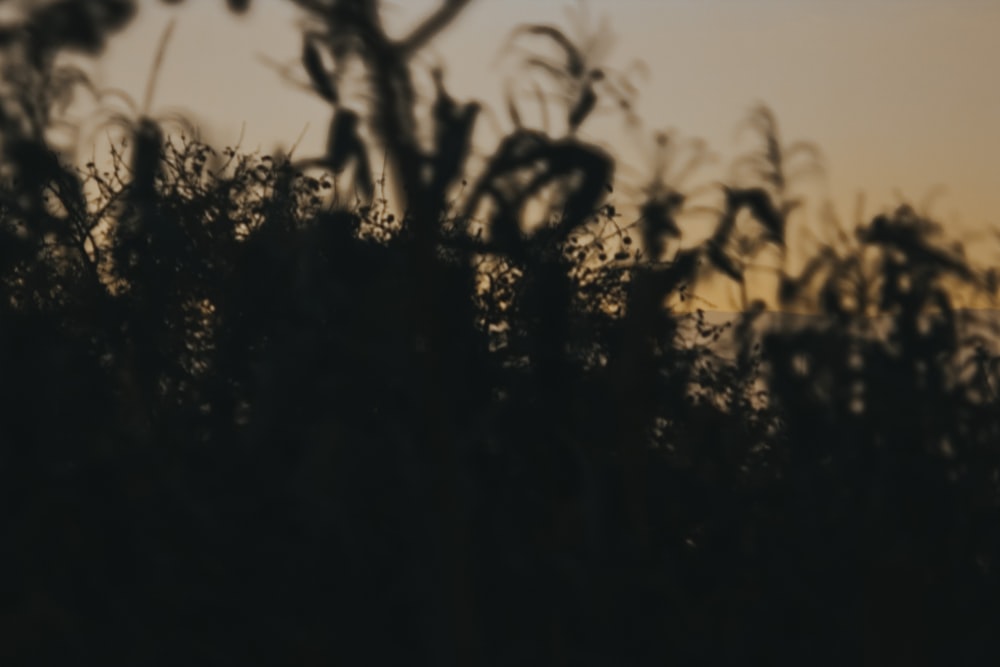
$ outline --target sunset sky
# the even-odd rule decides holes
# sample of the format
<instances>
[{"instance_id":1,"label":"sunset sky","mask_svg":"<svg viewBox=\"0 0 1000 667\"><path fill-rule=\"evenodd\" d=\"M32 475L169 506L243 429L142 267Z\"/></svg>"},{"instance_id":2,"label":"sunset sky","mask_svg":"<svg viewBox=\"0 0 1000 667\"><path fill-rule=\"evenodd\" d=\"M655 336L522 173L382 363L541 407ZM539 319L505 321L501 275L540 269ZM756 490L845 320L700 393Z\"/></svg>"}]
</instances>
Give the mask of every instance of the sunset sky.
<instances>
[{"instance_id":1,"label":"sunset sky","mask_svg":"<svg viewBox=\"0 0 1000 667\"><path fill-rule=\"evenodd\" d=\"M677 128L683 135L704 138L720 156L722 166L752 146L747 136L737 141L736 129L752 105L763 101L775 111L786 140L807 139L819 145L827 159L827 184L808 190L814 204L829 195L843 218L853 225L856 194L865 191L868 215L897 202L896 190L916 204L939 186L947 188L930 210L986 259L1000 258L984 231L1000 221L1000 49L1000 2L989 0L589 0L592 19L608 13L617 41L609 62L622 66L635 59L645 61L651 75L641 86L640 113L649 128ZM315 154L323 144L330 111L323 102L289 85L259 61L257 53L292 64L301 46L290 1L257 0L244 18L226 14L224 0L189 0L176 9L151 0L142 5L138 19L113 41L98 65L100 83L141 95L159 37L171 16L178 19L156 92L154 111L182 106L197 118L213 144L235 143L242 122L246 123L244 148L270 150L280 143L288 147L309 123L299 154ZM449 89L459 98L475 97L495 106L502 123L502 72L496 57L511 29L523 22L567 23L565 10L576 3L559 0L478 0L432 45L426 63L436 58L446 64ZM397 35L437 3L432 0L399 0L385 4L388 30ZM620 120L602 118L592 137L610 143L627 163L637 156L619 132ZM721 178L725 172L706 170L704 179Z\"/></svg>"}]
</instances>

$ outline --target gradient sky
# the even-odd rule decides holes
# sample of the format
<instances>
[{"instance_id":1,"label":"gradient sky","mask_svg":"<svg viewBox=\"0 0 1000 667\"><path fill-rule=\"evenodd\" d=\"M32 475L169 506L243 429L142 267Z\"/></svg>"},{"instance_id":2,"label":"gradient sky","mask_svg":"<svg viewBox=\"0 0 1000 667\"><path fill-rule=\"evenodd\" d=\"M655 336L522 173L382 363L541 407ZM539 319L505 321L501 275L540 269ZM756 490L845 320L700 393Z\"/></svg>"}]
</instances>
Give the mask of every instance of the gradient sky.
<instances>
[{"instance_id":1,"label":"gradient sky","mask_svg":"<svg viewBox=\"0 0 1000 667\"><path fill-rule=\"evenodd\" d=\"M1000 0L590 0L591 15L610 14L617 39L611 65L641 59L651 72L641 91L639 111L649 127L674 127L686 136L702 137L727 163L752 145L736 139L736 129L752 105L762 101L774 109L786 140L807 139L819 144L827 159L827 184L809 191L815 203L829 195L845 221L853 224L855 195L866 192L866 216L896 203L895 190L917 203L940 185L947 189L930 210L985 259L1000 259L984 230L1000 221L1000 40ZM280 143L288 147L309 123L298 155L315 154L323 144L330 111L322 102L288 85L255 58L259 52L281 61L294 62L301 47L291 3L280 0L257 0L249 14L239 19L225 12L223 0L190 0L176 9L148 0L134 24L114 40L98 65L100 82L141 95L159 35L172 15L179 19L157 88L154 110L180 106L195 114L212 143L234 143L242 120L246 123L244 148L270 150ZM493 63L509 31L520 22L555 22L566 26L565 10L575 4L562 0L477 0L434 44L429 53L447 64L449 88L457 98L474 97L499 105L503 73ZM399 0L385 5L389 32L398 34L435 4L434 0ZM618 146L626 145L614 132L611 120L600 127L600 137ZM627 162L636 156L626 148L620 153Z\"/></svg>"}]
</instances>

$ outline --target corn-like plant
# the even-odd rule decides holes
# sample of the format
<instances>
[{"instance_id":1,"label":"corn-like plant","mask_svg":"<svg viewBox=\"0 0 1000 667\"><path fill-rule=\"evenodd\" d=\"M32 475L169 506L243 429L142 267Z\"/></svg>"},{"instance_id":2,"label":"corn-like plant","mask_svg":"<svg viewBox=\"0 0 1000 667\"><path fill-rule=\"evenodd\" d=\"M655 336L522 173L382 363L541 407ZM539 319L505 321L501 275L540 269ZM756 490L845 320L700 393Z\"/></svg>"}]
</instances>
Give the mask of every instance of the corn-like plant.
<instances>
[{"instance_id":1,"label":"corn-like plant","mask_svg":"<svg viewBox=\"0 0 1000 667\"><path fill-rule=\"evenodd\" d=\"M568 34L558 27L550 25L522 25L515 29L505 50L522 55L519 64L525 73L539 72L554 81L559 89L558 93L565 105L567 133L574 135L587 118L597 109L602 97L611 99L617 108L625 112L627 119L636 121L633 105L637 91L633 78L644 73L644 67L638 62L631 63L626 70L619 72L608 67L606 61L614 45L614 38L607 16L602 17L596 26L591 27L586 3L580 2L575 11L568 11L572 32ZM546 39L557 49L561 57L552 58L520 47L518 43L529 37ZM514 124L520 127L520 116L514 98L508 93L508 110ZM545 95L537 87L533 90L539 101L543 117L547 119Z\"/></svg>"}]
</instances>

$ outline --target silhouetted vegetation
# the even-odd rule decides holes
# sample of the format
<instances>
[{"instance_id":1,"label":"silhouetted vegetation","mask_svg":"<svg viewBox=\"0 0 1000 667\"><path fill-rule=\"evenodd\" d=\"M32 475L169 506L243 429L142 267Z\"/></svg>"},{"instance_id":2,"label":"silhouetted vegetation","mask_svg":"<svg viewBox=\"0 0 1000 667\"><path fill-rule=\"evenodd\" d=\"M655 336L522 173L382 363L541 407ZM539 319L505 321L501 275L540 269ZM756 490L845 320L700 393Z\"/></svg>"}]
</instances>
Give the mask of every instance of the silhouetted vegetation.
<instances>
[{"instance_id":1,"label":"silhouetted vegetation","mask_svg":"<svg viewBox=\"0 0 1000 667\"><path fill-rule=\"evenodd\" d=\"M992 323L953 306L955 293L996 294L996 273L973 267L934 222L905 205L846 231L831 218L828 237L793 270L787 240L795 176L818 166L818 152L808 144L784 144L770 110L756 108L749 119L762 148L737 163L731 183L700 190L687 184L708 153L668 132L648 136L652 171L631 202L616 190L615 158L577 133L600 103L610 103L637 129L630 76L602 68L592 40L573 41L557 26L524 26L511 39L556 47L561 61L526 52L523 66L561 89L563 104L508 95L510 129L478 172L467 167L480 104L451 97L444 68L423 75L412 59L468 2L447 0L408 35L392 40L382 31L375 0L293 0L306 13L301 72L331 108L330 143L324 157L246 154L166 132L146 101L131 117L113 117L123 133L107 163L74 168L50 134L74 94L108 97L57 56L72 50L94 53L133 16L134 1L43 2L0 32L3 68L0 101L0 479L4 589L0 647L4 664L848 665L993 665L1000 654L1000 416ZM706 281L734 281L744 309L723 324L696 307ZM371 76L371 107L350 109L339 95L338 70L359 62ZM757 295L750 271L769 257L779 278L775 295ZM711 214L711 233L692 242L683 220L694 209ZM541 104L547 120L541 130L524 123L526 104ZM423 82L435 96L429 109L416 102ZM813 315L767 313L769 303ZM252 3L230 1L233 12L253 11Z\"/></svg>"}]
</instances>

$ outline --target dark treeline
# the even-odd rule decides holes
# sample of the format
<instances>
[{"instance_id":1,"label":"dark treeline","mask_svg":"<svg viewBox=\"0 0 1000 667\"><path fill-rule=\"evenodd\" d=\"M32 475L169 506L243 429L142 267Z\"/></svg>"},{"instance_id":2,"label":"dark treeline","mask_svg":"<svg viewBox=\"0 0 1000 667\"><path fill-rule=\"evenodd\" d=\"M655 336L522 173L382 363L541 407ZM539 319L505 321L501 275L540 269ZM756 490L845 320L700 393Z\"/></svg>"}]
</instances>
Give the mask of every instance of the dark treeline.
<instances>
[{"instance_id":1,"label":"dark treeline","mask_svg":"<svg viewBox=\"0 0 1000 667\"><path fill-rule=\"evenodd\" d=\"M168 134L146 99L131 116L115 118L126 134L107 165L70 166L51 134L73 94L108 98L60 56L98 52L138 9L128 0L38 2L0 33L0 460L3 665L994 665L1000 654L997 572L1000 562L1000 379L989 336L955 311L953 294L996 293L996 273L975 269L932 221L906 205L845 232L830 222L828 238L796 272L786 270L786 223L796 206L789 164L816 157L806 144L785 145L767 108L750 116L761 143L729 185L716 187L712 231L702 242L685 242L683 215L696 197L680 183L703 155L669 133L649 137L653 171L637 193L638 220L624 223L613 157L576 133L600 105L616 106L631 124L634 90L625 74L598 68L567 34L552 26L525 26L511 37L526 48L554 45L558 60L528 55L523 65L566 95L542 130L521 122L532 101L509 95L509 132L477 174L466 163L480 108L448 93L446 70L421 79L413 57L468 4L447 0L403 37L384 34L375 0L293 0L306 15L300 78L331 104L330 144L325 156L248 155ZM768 316L747 296L749 266L768 257L778 262L777 304L815 312L806 325ZM687 306L709 279L741 287L746 310L722 328ZM341 100L337 71L352 59L367 69L372 102L362 113ZM725 327L736 347L725 357L713 346ZM435 98L422 109L416 89L426 82ZM397 218L386 203L388 190L405 205Z\"/></svg>"}]
</instances>

